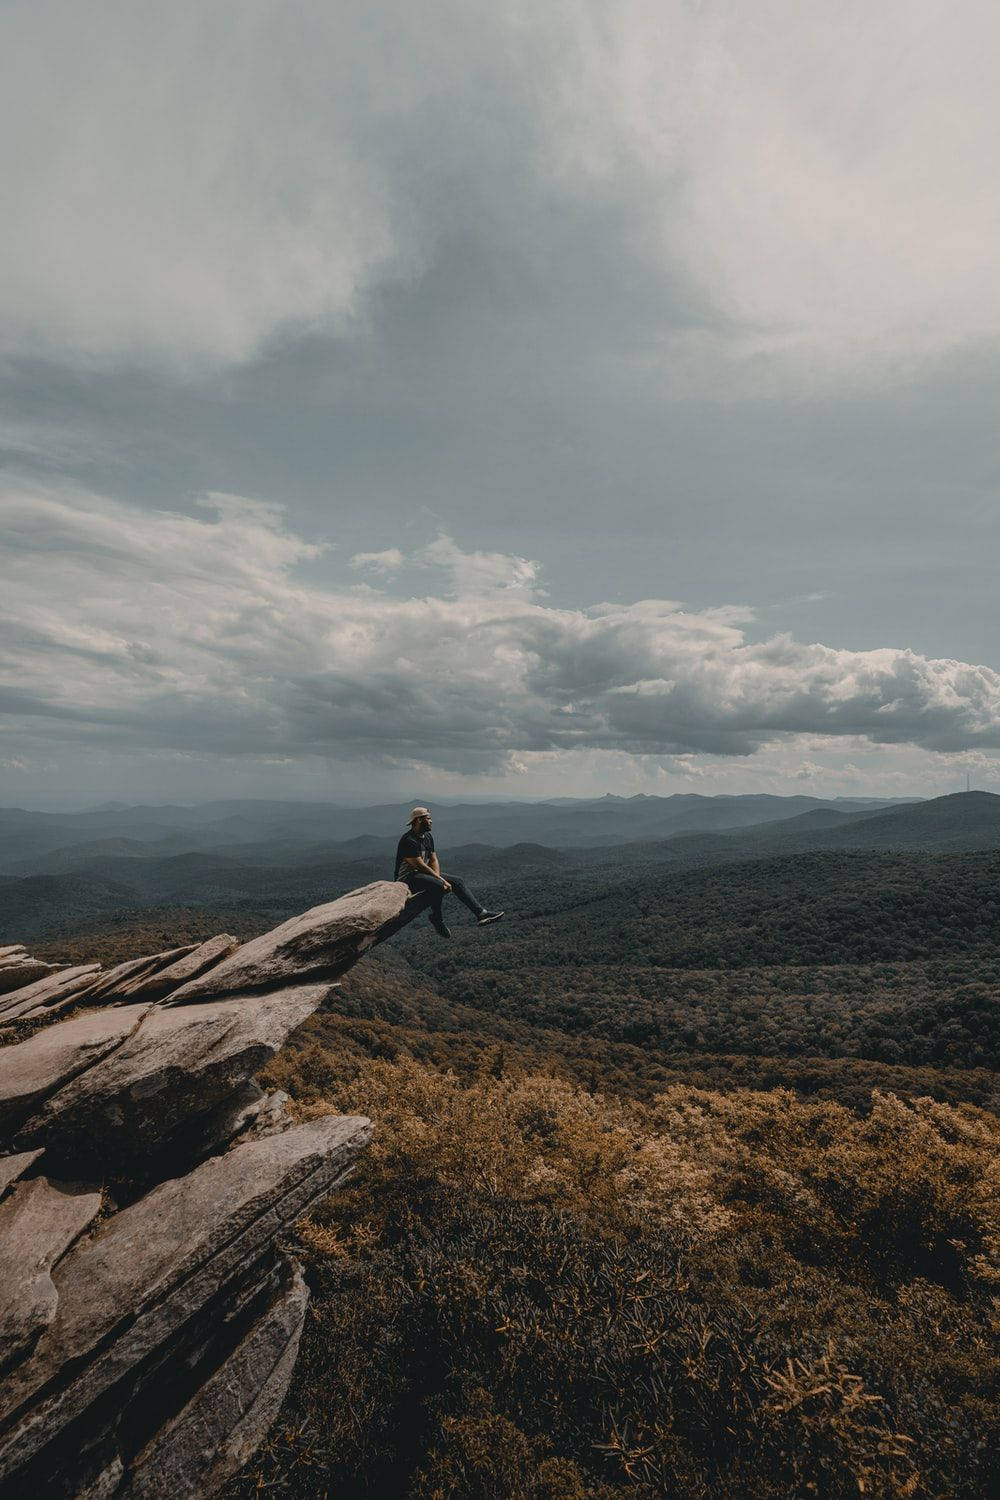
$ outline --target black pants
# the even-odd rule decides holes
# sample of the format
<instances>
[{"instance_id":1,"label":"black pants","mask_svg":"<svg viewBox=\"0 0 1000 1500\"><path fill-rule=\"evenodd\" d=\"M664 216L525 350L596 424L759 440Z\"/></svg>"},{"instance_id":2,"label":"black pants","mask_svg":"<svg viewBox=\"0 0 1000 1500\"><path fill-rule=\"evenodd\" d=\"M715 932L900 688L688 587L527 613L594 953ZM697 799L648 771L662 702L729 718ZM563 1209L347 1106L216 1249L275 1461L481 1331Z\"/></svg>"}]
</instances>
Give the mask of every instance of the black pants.
<instances>
[{"instance_id":1,"label":"black pants","mask_svg":"<svg viewBox=\"0 0 1000 1500\"><path fill-rule=\"evenodd\" d=\"M413 893L427 893L431 899L431 915L437 920L441 920L443 899L446 894L444 883L446 879L455 895L477 918L485 910L470 892L462 879L449 875L440 877L415 871L404 876L400 877Z\"/></svg>"}]
</instances>

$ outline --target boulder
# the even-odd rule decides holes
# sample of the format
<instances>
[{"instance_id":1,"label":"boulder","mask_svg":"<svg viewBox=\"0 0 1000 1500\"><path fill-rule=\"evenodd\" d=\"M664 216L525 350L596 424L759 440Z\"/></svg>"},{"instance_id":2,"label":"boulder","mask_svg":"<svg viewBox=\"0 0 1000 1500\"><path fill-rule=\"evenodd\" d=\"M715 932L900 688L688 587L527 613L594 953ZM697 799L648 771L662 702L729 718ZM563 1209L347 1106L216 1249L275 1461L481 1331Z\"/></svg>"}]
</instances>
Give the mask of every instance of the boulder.
<instances>
[{"instance_id":1,"label":"boulder","mask_svg":"<svg viewBox=\"0 0 1000 1500\"><path fill-rule=\"evenodd\" d=\"M51 1268L101 1210L101 1193L73 1184L53 1183L43 1176L20 1183L0 1205L0 1364L8 1364L21 1356L56 1314L57 1294L50 1276Z\"/></svg>"},{"instance_id":2,"label":"boulder","mask_svg":"<svg viewBox=\"0 0 1000 1500\"><path fill-rule=\"evenodd\" d=\"M172 993L168 1003L174 1005L241 990L254 990L286 983L292 976L300 978L321 974L332 979L352 966L363 953L384 935L383 929L400 917L409 897L408 888L400 882L383 880L311 909L263 935L244 943L235 953Z\"/></svg>"},{"instance_id":3,"label":"boulder","mask_svg":"<svg viewBox=\"0 0 1000 1500\"><path fill-rule=\"evenodd\" d=\"M0 1129L10 1133L49 1096L121 1045L147 1012L148 1006L138 1005L90 1012L41 1031L23 1042L4 1048L0 1054Z\"/></svg>"},{"instance_id":4,"label":"boulder","mask_svg":"<svg viewBox=\"0 0 1000 1500\"><path fill-rule=\"evenodd\" d=\"M3 995L0 999L0 1021L6 1022L18 1018L39 1007L51 1005L56 1002L90 988L102 967L99 962L87 965L78 965L67 968Z\"/></svg>"},{"instance_id":5,"label":"boulder","mask_svg":"<svg viewBox=\"0 0 1000 1500\"><path fill-rule=\"evenodd\" d=\"M55 1146L75 1160L109 1152L132 1169L142 1169L142 1159L183 1143L194 1154L228 1139L238 1127L238 1113L226 1135L227 1106L256 1102L246 1099L247 1082L326 997L327 984L298 985L265 995L241 995L174 1010L150 1006L123 1043L54 1093L20 1130L16 1144ZM204 1138L204 1122L216 1116L221 1133ZM110 1015L123 1015L134 1006L111 1010Z\"/></svg>"},{"instance_id":6,"label":"boulder","mask_svg":"<svg viewBox=\"0 0 1000 1500\"><path fill-rule=\"evenodd\" d=\"M201 1164L184 1177L167 1181L109 1218L94 1235L76 1245L51 1274L58 1298L54 1317L27 1358L9 1374L0 1391L0 1484L15 1493L19 1475L30 1462L35 1481L73 1465L80 1490L89 1479L80 1457L80 1441L97 1444L104 1430L127 1431L131 1420L150 1433L163 1432L212 1373L203 1366L211 1357L211 1330L225 1340L228 1295L239 1313L256 1266L265 1284L275 1236L344 1179L370 1138L370 1123L362 1117L329 1116L234 1148ZM100 1471L115 1471L114 1458L106 1448L100 1450ZM253 1393L244 1391L240 1399L252 1405ZM208 1488L174 1493L208 1494ZM220 1369L231 1348L212 1367ZM100 1399L114 1389L114 1402Z\"/></svg>"}]
</instances>

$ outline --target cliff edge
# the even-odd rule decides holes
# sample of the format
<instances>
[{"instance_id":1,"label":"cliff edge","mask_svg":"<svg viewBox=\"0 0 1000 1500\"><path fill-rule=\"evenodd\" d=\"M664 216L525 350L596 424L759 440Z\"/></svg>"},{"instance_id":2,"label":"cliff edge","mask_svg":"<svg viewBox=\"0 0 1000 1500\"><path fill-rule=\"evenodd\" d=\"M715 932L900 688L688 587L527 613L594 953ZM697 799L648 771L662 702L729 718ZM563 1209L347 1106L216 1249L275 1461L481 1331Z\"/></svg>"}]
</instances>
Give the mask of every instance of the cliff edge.
<instances>
[{"instance_id":1,"label":"cliff edge","mask_svg":"<svg viewBox=\"0 0 1000 1500\"><path fill-rule=\"evenodd\" d=\"M213 1494L250 1456L276 1416L291 1376L309 1297L299 1268L278 1244L283 1229L347 1178L372 1132L367 1118L334 1116L294 1125L282 1093L264 1094L254 1076L364 952L411 920L427 905L396 882L378 882L304 913L242 946L231 935L135 959L107 971L95 964L58 968L33 960L21 946L0 950L0 1316L0 1497L41 1494L75 1500L152 1500Z\"/></svg>"}]
</instances>

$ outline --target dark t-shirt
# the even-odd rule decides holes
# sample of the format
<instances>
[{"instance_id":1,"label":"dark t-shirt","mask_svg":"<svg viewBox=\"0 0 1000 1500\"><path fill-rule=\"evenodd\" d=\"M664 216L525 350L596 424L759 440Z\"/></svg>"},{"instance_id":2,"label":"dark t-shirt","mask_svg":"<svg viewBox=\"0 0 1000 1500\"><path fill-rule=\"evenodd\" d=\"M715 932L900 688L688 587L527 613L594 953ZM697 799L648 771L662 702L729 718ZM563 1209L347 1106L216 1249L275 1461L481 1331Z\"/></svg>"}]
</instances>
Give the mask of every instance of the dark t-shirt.
<instances>
[{"instance_id":1,"label":"dark t-shirt","mask_svg":"<svg viewBox=\"0 0 1000 1500\"><path fill-rule=\"evenodd\" d=\"M411 827L400 838L397 848L394 879L400 879L411 873L419 873L405 863L407 858L420 857L430 864L430 857L434 850L434 842L430 831L418 835Z\"/></svg>"}]
</instances>

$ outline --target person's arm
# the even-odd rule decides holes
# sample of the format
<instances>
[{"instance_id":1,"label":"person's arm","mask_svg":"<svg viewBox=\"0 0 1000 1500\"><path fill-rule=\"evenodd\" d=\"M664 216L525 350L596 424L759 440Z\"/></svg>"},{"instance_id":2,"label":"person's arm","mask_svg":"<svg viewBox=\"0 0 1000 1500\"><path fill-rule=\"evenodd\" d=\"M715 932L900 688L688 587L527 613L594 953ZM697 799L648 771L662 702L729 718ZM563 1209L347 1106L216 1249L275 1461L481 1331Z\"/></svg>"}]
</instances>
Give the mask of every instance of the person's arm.
<instances>
[{"instance_id":1,"label":"person's arm","mask_svg":"<svg viewBox=\"0 0 1000 1500\"><path fill-rule=\"evenodd\" d=\"M430 856L430 864L420 856L406 858L406 863L414 870L431 875L443 880L440 871L440 866L436 852L432 852ZM450 884L445 880L443 882L447 891L451 890Z\"/></svg>"},{"instance_id":2,"label":"person's arm","mask_svg":"<svg viewBox=\"0 0 1000 1500\"><path fill-rule=\"evenodd\" d=\"M444 881L445 889L450 891L451 887L448 881L444 879L441 873L439 860L436 850L432 850L430 854L430 862L433 874Z\"/></svg>"}]
</instances>

